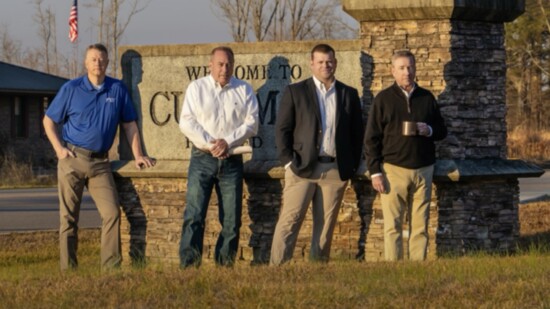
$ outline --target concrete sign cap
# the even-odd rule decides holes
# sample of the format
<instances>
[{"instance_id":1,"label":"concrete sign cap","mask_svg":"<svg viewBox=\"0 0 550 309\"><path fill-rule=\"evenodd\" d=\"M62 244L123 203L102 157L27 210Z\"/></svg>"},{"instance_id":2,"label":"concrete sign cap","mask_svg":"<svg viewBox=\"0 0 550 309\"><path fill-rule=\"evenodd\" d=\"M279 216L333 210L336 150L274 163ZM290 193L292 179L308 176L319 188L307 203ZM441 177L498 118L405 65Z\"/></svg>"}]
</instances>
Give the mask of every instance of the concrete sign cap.
<instances>
[{"instance_id":1,"label":"concrete sign cap","mask_svg":"<svg viewBox=\"0 0 550 309\"><path fill-rule=\"evenodd\" d=\"M430 19L449 19L479 21L492 22L508 22L512 21L525 12L525 0L397 0L375 1L351 0L342 0L343 9L349 14L359 21L384 21L407 20Z\"/></svg>"}]
</instances>

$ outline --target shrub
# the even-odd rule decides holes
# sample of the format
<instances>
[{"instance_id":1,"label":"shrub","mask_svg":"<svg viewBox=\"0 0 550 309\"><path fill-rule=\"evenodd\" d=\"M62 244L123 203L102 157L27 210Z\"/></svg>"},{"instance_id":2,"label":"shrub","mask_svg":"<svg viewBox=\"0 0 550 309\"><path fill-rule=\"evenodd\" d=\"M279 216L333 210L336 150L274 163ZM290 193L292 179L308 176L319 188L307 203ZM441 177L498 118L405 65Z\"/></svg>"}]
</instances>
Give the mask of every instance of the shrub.
<instances>
[{"instance_id":1,"label":"shrub","mask_svg":"<svg viewBox=\"0 0 550 309\"><path fill-rule=\"evenodd\" d=\"M508 151L508 158L521 159L538 163L544 163L550 161L550 132L542 131L535 131L526 129L523 127L519 126L509 132L507 141Z\"/></svg>"},{"instance_id":2,"label":"shrub","mask_svg":"<svg viewBox=\"0 0 550 309\"><path fill-rule=\"evenodd\" d=\"M4 147L0 153L0 187L14 187L37 186L47 186L56 184L56 179L55 175L37 175L33 169L32 163L28 161L19 161L12 148Z\"/></svg>"}]
</instances>

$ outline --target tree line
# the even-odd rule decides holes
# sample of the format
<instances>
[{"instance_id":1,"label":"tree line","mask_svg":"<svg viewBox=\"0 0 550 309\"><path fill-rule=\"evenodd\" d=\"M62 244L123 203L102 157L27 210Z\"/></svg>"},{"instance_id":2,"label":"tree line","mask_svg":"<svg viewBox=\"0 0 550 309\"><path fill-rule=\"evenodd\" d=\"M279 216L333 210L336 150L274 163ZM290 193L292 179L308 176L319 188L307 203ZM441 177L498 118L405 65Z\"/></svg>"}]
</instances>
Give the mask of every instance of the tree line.
<instances>
[{"instance_id":1,"label":"tree line","mask_svg":"<svg viewBox=\"0 0 550 309\"><path fill-rule=\"evenodd\" d=\"M235 42L256 41L289 41L323 39L338 39L353 38L358 36L357 22L348 18L346 19L339 0L211 0L212 8L216 15L227 24Z\"/></svg>"},{"instance_id":2,"label":"tree line","mask_svg":"<svg viewBox=\"0 0 550 309\"><path fill-rule=\"evenodd\" d=\"M83 74L84 70L82 62L82 56L79 51L75 49L68 55L59 53L58 47L59 43L56 33L57 17L50 7L44 7L44 0L33 0L34 12L32 19L36 28L36 34L39 40L38 47L33 48L25 47L21 41L14 38L10 35L8 25L0 24L0 61L6 62L27 67L47 73L70 78ZM118 59L118 47L126 29L134 16L145 9L151 0L90 0L81 2L79 9L91 9L96 10L97 14L92 20L92 29L97 35L97 42L101 42L108 48L111 59ZM117 61L110 61L109 74L117 76L119 70ZM79 19L79 37L84 33L81 21ZM66 25L67 16L62 16L62 25L68 29ZM66 40L65 35L61 39Z\"/></svg>"},{"instance_id":3,"label":"tree line","mask_svg":"<svg viewBox=\"0 0 550 309\"><path fill-rule=\"evenodd\" d=\"M507 120L509 129L520 126L525 129L536 131L546 131L550 130L550 33L550 0L526 0L526 12L513 22L506 24L507 78L507 103L508 111Z\"/></svg>"},{"instance_id":4,"label":"tree line","mask_svg":"<svg viewBox=\"0 0 550 309\"><path fill-rule=\"evenodd\" d=\"M220 20L224 21L234 41L238 42L255 41L290 41L303 40L357 38L359 32L357 22L346 16L343 11L339 0L210 0L211 9ZM526 12L513 22L506 24L507 82L507 121L510 130L519 126L531 130L550 130L550 22L549 18L550 0L526 0ZM82 56L76 51L68 55L59 53L56 32L56 14L48 7L44 7L43 0L33 0L34 10L33 20L40 43L38 48L26 48L22 43L11 36L6 25L0 25L0 60L57 75L72 78L84 73L81 61ZM82 7L96 10L97 14L93 21L93 27L97 34L97 41L102 42L109 48L112 60L118 58L117 49L127 27L135 15L146 9L151 0L88 0ZM112 61L109 70L111 75L117 76L119 70L117 61Z\"/></svg>"},{"instance_id":5,"label":"tree line","mask_svg":"<svg viewBox=\"0 0 550 309\"><path fill-rule=\"evenodd\" d=\"M253 41L289 41L315 39L340 39L357 37L357 23L349 17L346 19L339 0L210 0L211 9L218 18L226 23L228 30L236 42ZM32 0L34 7L33 21L40 44L35 48L25 47L22 42L11 36L7 24L0 25L0 60L57 75L72 78L84 73L81 61L82 56L77 52L67 55L58 52L58 39L56 35L56 14L48 7L44 7L44 0ZM118 59L117 49L127 27L135 15L146 9L151 0L80 0L81 9L92 9L97 13L92 22L91 30L97 34L97 42L102 42L109 50L111 59ZM111 61L108 74L117 76L119 70L117 61ZM64 24L67 16L62 16L62 23ZM81 34L83 28L81 23L79 27Z\"/></svg>"}]
</instances>

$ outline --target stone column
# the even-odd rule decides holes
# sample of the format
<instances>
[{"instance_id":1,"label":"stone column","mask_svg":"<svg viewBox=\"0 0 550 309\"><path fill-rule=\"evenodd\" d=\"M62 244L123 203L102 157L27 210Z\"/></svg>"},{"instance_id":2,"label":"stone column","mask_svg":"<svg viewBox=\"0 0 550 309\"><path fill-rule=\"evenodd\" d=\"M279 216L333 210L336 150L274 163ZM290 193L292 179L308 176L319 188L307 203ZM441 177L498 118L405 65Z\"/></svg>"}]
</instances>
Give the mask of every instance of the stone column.
<instances>
[{"instance_id":1,"label":"stone column","mask_svg":"<svg viewBox=\"0 0 550 309\"><path fill-rule=\"evenodd\" d=\"M431 90L437 97L449 130L449 137L438 145L437 152L439 160L436 165L434 199L431 212L437 216L435 224L430 226L430 234L435 237L436 256L479 250L493 252L509 252L515 250L515 243L519 235L518 207L519 199L518 177L539 177L543 171L537 167L521 161L506 160L506 54L504 44L504 22L512 21L524 12L524 1L489 0L470 1L462 0L396 0L377 1L342 0L343 9L360 22L362 46L363 86L363 98L367 112L376 93L394 83L390 71L390 58L394 51L409 48L417 57L417 82L420 86ZM374 253L370 257L367 237L367 259L373 259L381 254L380 249L374 248ZM375 221L378 205L374 203L374 215L366 218ZM431 246L435 243L431 237Z\"/></svg>"}]
</instances>

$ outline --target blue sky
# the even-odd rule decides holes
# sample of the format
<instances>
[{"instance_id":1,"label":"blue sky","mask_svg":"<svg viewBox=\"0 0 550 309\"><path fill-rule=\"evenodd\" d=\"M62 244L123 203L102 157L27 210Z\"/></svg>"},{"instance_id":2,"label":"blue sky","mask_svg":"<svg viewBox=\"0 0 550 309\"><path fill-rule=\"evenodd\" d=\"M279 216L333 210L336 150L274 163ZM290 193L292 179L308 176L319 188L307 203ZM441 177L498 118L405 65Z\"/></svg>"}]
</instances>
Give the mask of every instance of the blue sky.
<instances>
[{"instance_id":1,"label":"blue sky","mask_svg":"<svg viewBox=\"0 0 550 309\"><path fill-rule=\"evenodd\" d=\"M121 43L123 45L187 44L194 43L223 42L231 42L232 40L229 30L225 25L211 10L209 0L151 0L145 10L135 15L127 29ZM21 41L24 47L39 47L38 26L32 19L36 11L34 0L1 0L2 8L0 12L0 25L6 26L12 38ZM72 0L43 0L42 8L50 7L56 16L56 21L58 48L63 52L71 50L72 46L68 39L68 18ZM92 23L92 18L97 19L97 9L87 8L83 5L95 3L95 0L79 0L79 45L86 46L97 41L97 34ZM140 0L143 4L148 0Z\"/></svg>"}]
</instances>

